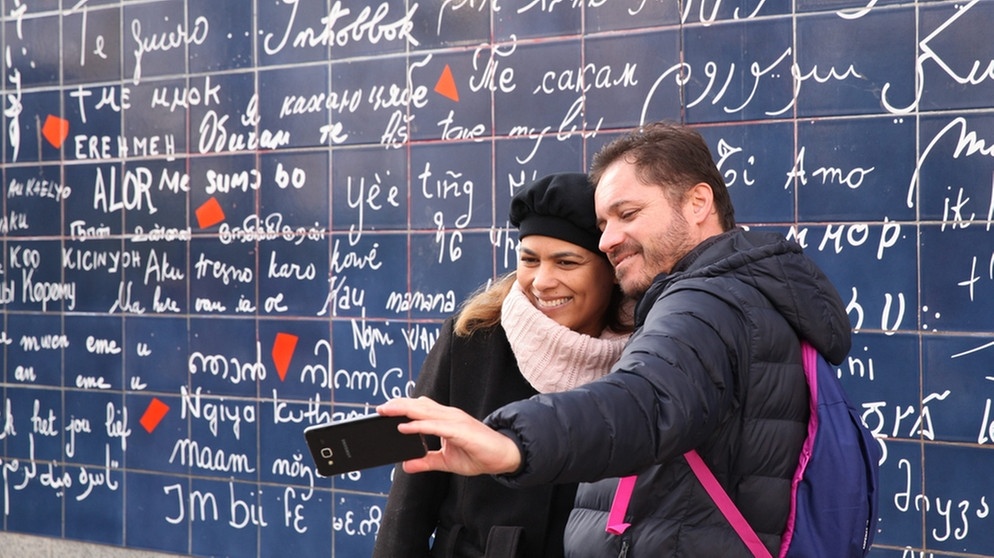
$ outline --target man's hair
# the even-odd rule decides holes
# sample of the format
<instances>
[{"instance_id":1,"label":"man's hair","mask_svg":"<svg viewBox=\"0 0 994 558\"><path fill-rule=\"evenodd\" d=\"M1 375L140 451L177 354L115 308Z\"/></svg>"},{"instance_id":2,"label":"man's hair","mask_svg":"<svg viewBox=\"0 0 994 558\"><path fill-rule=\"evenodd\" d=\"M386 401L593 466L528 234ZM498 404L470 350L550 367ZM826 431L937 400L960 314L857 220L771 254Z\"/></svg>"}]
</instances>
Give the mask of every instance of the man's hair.
<instances>
[{"instance_id":1,"label":"man's hair","mask_svg":"<svg viewBox=\"0 0 994 558\"><path fill-rule=\"evenodd\" d=\"M726 231L735 227L734 209L723 179L702 136L695 130L689 127L669 122L656 122L635 130L611 142L595 154L590 172L591 181L595 186L599 183L605 169L618 160L623 160L635 166L637 179L644 184L661 186L668 201L675 207L680 207L691 187L702 182L709 185L713 193L714 201L722 229Z\"/></svg>"}]
</instances>

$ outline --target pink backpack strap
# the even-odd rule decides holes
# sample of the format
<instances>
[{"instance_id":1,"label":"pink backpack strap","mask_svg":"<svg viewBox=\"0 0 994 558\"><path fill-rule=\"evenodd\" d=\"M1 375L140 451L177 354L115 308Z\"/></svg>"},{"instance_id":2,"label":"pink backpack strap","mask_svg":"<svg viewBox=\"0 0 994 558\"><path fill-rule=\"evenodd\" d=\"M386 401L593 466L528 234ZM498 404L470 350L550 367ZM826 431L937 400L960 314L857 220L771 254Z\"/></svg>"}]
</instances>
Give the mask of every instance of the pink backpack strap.
<instances>
[{"instance_id":1,"label":"pink backpack strap","mask_svg":"<svg viewBox=\"0 0 994 558\"><path fill-rule=\"evenodd\" d=\"M637 476L633 475L620 478L615 493L606 526L606 532L615 535L621 535L631 525L624 521Z\"/></svg>"},{"instance_id":2,"label":"pink backpack strap","mask_svg":"<svg viewBox=\"0 0 994 558\"><path fill-rule=\"evenodd\" d=\"M693 471L707 492L739 536L756 558L772 558L771 554L745 519L715 477L710 469L695 450L691 450L684 454Z\"/></svg>"}]
</instances>

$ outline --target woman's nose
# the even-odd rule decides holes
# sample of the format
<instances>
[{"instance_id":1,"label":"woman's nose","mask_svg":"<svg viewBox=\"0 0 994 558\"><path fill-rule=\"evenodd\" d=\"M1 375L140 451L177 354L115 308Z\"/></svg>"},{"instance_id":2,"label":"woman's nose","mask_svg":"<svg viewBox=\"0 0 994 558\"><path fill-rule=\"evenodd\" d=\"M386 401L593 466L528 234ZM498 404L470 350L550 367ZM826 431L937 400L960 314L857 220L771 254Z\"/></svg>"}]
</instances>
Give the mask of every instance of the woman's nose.
<instances>
[{"instance_id":1,"label":"woman's nose","mask_svg":"<svg viewBox=\"0 0 994 558\"><path fill-rule=\"evenodd\" d=\"M555 287L558 281L554 267L546 264L541 264L536 271L532 282L535 289L539 291L547 290Z\"/></svg>"}]
</instances>

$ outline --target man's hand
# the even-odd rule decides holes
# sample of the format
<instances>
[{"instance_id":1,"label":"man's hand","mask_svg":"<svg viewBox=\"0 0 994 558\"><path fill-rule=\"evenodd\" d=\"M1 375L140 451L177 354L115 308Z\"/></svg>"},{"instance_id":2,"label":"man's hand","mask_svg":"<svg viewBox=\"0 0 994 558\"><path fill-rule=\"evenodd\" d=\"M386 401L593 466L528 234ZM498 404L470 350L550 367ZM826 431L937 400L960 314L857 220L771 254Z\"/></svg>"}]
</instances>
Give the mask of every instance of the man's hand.
<instances>
[{"instance_id":1,"label":"man's hand","mask_svg":"<svg viewBox=\"0 0 994 558\"><path fill-rule=\"evenodd\" d=\"M467 476L509 473L517 471L521 465L520 451L514 441L475 419L460 409L441 405L425 397L416 399L404 398L394 399L377 407L377 413L388 416L404 415L413 420L398 425L398 430L406 434L418 433L437 436L442 442L440 450L430 452L424 457L403 462L403 471L410 473L433 471L444 471Z\"/></svg>"}]
</instances>

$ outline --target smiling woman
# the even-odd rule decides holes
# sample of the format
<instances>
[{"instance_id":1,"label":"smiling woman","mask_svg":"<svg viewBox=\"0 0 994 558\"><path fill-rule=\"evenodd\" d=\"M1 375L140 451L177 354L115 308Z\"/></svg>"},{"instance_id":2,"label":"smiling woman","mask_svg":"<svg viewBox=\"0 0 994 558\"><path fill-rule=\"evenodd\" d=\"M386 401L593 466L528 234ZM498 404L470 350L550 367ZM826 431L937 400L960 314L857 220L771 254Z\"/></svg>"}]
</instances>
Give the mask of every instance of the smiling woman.
<instances>
[{"instance_id":1,"label":"smiling woman","mask_svg":"<svg viewBox=\"0 0 994 558\"><path fill-rule=\"evenodd\" d=\"M596 226L592 188L583 173L549 175L524 187L512 200L508 220L517 228L520 242L517 270L477 293L444 325L422 368L413 393L462 410L481 420L499 406L541 393L567 390L607 374L628 339L630 318L606 256L597 249L600 233ZM435 556L480 557L484 556L563 557L563 534L576 490L575 483L510 490L488 476L466 477L444 473L412 475L397 467L374 553L376 557L411 556Z\"/></svg>"},{"instance_id":2,"label":"smiling woman","mask_svg":"<svg viewBox=\"0 0 994 558\"><path fill-rule=\"evenodd\" d=\"M608 310L612 296L612 290L603 288L613 283L613 272L609 263L603 255L554 237L538 235L532 235L521 239L519 250L520 254L517 272L517 284L530 302L543 313L558 323L580 333L596 337L604 330Z\"/></svg>"}]
</instances>

